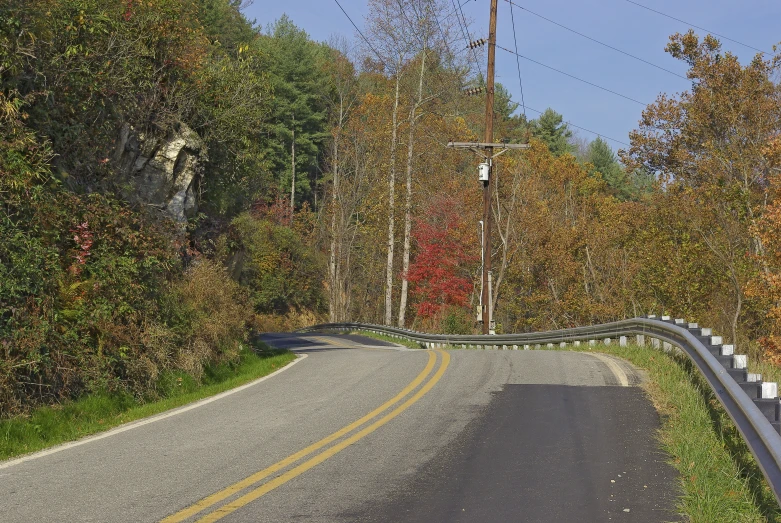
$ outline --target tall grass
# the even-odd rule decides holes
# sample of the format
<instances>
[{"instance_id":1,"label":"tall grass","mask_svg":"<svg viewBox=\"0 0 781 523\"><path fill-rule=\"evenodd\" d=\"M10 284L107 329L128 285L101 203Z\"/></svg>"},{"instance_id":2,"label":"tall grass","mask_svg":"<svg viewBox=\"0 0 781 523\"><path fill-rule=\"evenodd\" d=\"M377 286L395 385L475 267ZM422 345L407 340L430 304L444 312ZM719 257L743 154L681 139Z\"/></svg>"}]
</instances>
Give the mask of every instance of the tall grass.
<instances>
[{"instance_id":1,"label":"tall grass","mask_svg":"<svg viewBox=\"0 0 781 523\"><path fill-rule=\"evenodd\" d=\"M649 379L644 387L660 415L661 425L658 436L662 447L670 457L670 464L678 470L681 493L678 509L693 523L719 523L781 521L781 511L758 466L737 429L697 370L685 356L666 353L646 347L632 346L623 347L613 344L590 347L567 347L563 350L577 350L598 352L618 356L647 371Z\"/></svg>"},{"instance_id":2,"label":"tall grass","mask_svg":"<svg viewBox=\"0 0 781 523\"><path fill-rule=\"evenodd\" d=\"M0 459L6 459L23 454L40 450L158 413L220 393L271 373L287 364L295 358L293 353L282 351L264 351L256 353L245 347L240 353L238 360L204 367L200 382L184 371L170 371L161 374L156 385L155 399L134 397L126 392L107 393L103 392L88 395L76 400L59 405L42 407L35 410L28 416L0 420Z\"/></svg>"}]
</instances>

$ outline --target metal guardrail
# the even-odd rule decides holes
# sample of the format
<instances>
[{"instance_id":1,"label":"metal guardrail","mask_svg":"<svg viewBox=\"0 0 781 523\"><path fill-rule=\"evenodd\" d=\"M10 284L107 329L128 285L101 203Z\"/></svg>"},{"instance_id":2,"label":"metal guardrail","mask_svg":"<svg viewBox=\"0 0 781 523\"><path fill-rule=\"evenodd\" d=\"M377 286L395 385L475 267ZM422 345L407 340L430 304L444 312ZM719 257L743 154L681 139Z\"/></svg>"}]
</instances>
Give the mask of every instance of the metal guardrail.
<instances>
[{"instance_id":1,"label":"metal guardrail","mask_svg":"<svg viewBox=\"0 0 781 523\"><path fill-rule=\"evenodd\" d=\"M713 335L711 330L683 320L649 316L598 325L524 334L482 335L446 335L430 334L392 327L359 323L334 323L317 325L303 329L298 332L360 330L373 332L416 342L427 348L442 347L448 345L465 348L483 348L517 350L540 348L544 346L604 342L626 344L629 337L636 337L637 344L644 345L650 343L653 347L668 351L675 347L687 355L708 383L745 440L781 506L781 404L776 383L762 382L761 375L748 372L746 355L734 355L733 345L722 344L722 337Z\"/></svg>"}]
</instances>

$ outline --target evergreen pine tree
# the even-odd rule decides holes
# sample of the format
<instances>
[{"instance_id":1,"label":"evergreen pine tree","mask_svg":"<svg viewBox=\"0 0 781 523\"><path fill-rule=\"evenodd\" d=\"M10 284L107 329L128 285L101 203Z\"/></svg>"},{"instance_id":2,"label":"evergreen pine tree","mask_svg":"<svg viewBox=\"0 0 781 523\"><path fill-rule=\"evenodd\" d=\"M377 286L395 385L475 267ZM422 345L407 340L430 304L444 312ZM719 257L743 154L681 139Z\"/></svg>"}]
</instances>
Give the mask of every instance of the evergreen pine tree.
<instances>
[{"instance_id":1,"label":"evergreen pine tree","mask_svg":"<svg viewBox=\"0 0 781 523\"><path fill-rule=\"evenodd\" d=\"M547 144L550 151L557 156L573 152L574 148L569 140L572 136L572 132L563 121L563 116L549 108L538 117L530 122L530 129L533 136Z\"/></svg>"}]
</instances>

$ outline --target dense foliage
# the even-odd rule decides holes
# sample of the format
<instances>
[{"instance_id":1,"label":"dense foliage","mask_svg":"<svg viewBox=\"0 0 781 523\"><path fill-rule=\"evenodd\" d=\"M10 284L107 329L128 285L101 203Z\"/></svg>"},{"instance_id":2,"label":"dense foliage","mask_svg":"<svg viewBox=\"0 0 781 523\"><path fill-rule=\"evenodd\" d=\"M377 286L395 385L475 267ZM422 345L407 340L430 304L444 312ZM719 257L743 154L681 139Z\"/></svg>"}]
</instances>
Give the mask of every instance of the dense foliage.
<instances>
[{"instance_id":1,"label":"dense foliage","mask_svg":"<svg viewBox=\"0 0 781 523\"><path fill-rule=\"evenodd\" d=\"M239 11L238 3L228 0L129 2L114 0L13 0L0 6L0 323L0 417L25 412L28 408L96 392L129 393L139 399L153 396L171 375L183 372L199 380L206 366L237 361L253 324L253 311L264 312L269 304L286 303L292 283L270 288L266 274L233 280L214 252L219 238L233 233L225 220L271 192L271 163L263 135L275 125L271 118L272 81L263 44L265 38ZM138 204L118 178L118 137L122 128L131 128L139 136L167 137L182 123L188 124L207 143L209 160L199 186L204 214L185 228ZM317 256L292 229L279 225L269 240L305 259ZM320 307L318 278L307 273L310 298L285 307ZM248 237L240 247L252 254L270 243L264 238Z\"/></svg>"}]
</instances>

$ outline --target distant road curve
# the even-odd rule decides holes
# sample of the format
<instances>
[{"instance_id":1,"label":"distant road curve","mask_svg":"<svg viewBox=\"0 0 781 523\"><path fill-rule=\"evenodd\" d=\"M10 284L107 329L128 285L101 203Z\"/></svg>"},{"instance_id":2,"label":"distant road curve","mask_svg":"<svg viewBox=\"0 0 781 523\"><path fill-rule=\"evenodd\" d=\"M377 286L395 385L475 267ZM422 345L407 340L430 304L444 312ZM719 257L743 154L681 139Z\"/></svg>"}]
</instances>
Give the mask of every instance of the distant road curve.
<instances>
[{"instance_id":1,"label":"distant road curve","mask_svg":"<svg viewBox=\"0 0 781 523\"><path fill-rule=\"evenodd\" d=\"M0 468L0 507L3 521L223 521L227 522L460 521L675 521L675 476L653 438L659 420L637 384L640 377L627 363L607 356L571 352L541 351L414 350L358 336L268 334L265 341L309 356L283 373L228 396L172 416L57 452Z\"/></svg>"}]
</instances>

